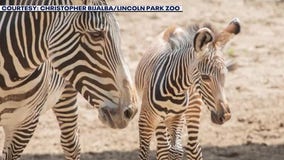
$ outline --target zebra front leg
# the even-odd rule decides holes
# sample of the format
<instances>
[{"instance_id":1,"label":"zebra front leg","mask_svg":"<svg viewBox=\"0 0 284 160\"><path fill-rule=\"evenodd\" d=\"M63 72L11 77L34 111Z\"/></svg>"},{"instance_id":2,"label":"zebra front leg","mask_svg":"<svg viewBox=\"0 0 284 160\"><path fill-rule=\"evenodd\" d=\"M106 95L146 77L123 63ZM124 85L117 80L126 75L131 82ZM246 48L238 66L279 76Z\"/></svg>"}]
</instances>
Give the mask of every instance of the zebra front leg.
<instances>
[{"instance_id":1,"label":"zebra front leg","mask_svg":"<svg viewBox=\"0 0 284 160\"><path fill-rule=\"evenodd\" d=\"M5 140L4 147L2 155L2 160L16 160L20 159L22 153L26 146L29 142L31 138L32 137L38 123L39 115L39 113L37 113L32 116L30 115L24 122L12 124L7 125L3 126L4 131L5 135Z\"/></svg>"},{"instance_id":2,"label":"zebra front leg","mask_svg":"<svg viewBox=\"0 0 284 160\"><path fill-rule=\"evenodd\" d=\"M157 126L159 122L159 118L152 113L150 107L144 107L142 103L142 106L139 119L139 136L140 148L139 159L142 160L148 160L149 158L150 142Z\"/></svg>"},{"instance_id":3,"label":"zebra front leg","mask_svg":"<svg viewBox=\"0 0 284 160\"><path fill-rule=\"evenodd\" d=\"M196 92L192 91L190 94L190 99L188 108L185 113L185 117L187 126L188 138L187 145L185 148L186 154L186 158L189 160L203 160L202 154L201 147L198 140L199 126L200 118L200 114L201 110L202 102L200 95Z\"/></svg>"},{"instance_id":4,"label":"zebra front leg","mask_svg":"<svg viewBox=\"0 0 284 160\"><path fill-rule=\"evenodd\" d=\"M171 147L169 150L169 160L181 160L183 159L183 155L182 138L182 132L184 121L184 116L182 115L178 115L173 117L172 117L166 120L166 123L168 127L171 139Z\"/></svg>"},{"instance_id":5,"label":"zebra front leg","mask_svg":"<svg viewBox=\"0 0 284 160\"><path fill-rule=\"evenodd\" d=\"M80 159L80 150L79 137L78 120L77 122L78 116L78 109L76 105L77 93L72 86L68 83L65 87L63 92L59 100L53 108L53 110L55 114L59 124L61 132L61 144L64 151L65 159L72 160L76 160Z\"/></svg>"},{"instance_id":6,"label":"zebra front leg","mask_svg":"<svg viewBox=\"0 0 284 160\"><path fill-rule=\"evenodd\" d=\"M157 127L156 130L157 147L157 159L160 160L168 160L168 156L169 150L171 146L170 145L170 138L169 133L167 127L165 123L165 121L161 121Z\"/></svg>"}]
</instances>

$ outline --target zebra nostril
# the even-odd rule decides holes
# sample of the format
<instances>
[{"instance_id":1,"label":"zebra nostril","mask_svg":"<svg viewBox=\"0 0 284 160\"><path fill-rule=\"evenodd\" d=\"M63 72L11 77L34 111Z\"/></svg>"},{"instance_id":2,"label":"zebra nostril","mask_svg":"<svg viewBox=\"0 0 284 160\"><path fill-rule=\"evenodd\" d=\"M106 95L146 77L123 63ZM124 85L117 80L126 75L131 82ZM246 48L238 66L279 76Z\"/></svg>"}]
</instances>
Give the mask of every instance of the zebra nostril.
<instances>
[{"instance_id":1,"label":"zebra nostril","mask_svg":"<svg viewBox=\"0 0 284 160\"><path fill-rule=\"evenodd\" d=\"M222 117L220 117L219 120L220 123L223 123L224 122L224 118Z\"/></svg>"},{"instance_id":2,"label":"zebra nostril","mask_svg":"<svg viewBox=\"0 0 284 160\"><path fill-rule=\"evenodd\" d=\"M131 108L128 108L128 109L124 111L124 115L127 119L131 119L132 118L133 112Z\"/></svg>"}]
</instances>

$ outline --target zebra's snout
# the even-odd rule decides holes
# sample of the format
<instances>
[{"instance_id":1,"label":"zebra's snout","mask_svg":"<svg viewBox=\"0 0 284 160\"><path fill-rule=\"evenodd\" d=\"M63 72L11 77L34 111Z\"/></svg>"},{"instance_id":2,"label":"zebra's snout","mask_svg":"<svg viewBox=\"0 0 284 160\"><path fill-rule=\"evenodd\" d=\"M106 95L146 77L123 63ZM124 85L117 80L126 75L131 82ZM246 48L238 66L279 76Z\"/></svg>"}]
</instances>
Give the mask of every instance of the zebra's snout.
<instances>
[{"instance_id":1,"label":"zebra's snout","mask_svg":"<svg viewBox=\"0 0 284 160\"><path fill-rule=\"evenodd\" d=\"M224 114L222 115L218 115L213 112L211 112L211 118L212 122L216 124L221 125L223 124L231 118L231 114L229 113Z\"/></svg>"},{"instance_id":2,"label":"zebra's snout","mask_svg":"<svg viewBox=\"0 0 284 160\"><path fill-rule=\"evenodd\" d=\"M215 112L211 112L211 119L213 123L221 125L225 123L226 121L230 120L231 116L231 112L229 106L226 104L222 102L224 101L220 101L220 106L219 110L218 110Z\"/></svg>"},{"instance_id":3,"label":"zebra's snout","mask_svg":"<svg viewBox=\"0 0 284 160\"><path fill-rule=\"evenodd\" d=\"M126 109L122 109L110 107L106 106L99 109L99 118L102 122L103 123L110 127L114 129L118 128L119 129L125 128L128 125L129 121L133 119L137 112L137 108L131 105L126 107L124 108Z\"/></svg>"},{"instance_id":4,"label":"zebra's snout","mask_svg":"<svg viewBox=\"0 0 284 160\"><path fill-rule=\"evenodd\" d=\"M103 107L99 109L99 116L98 116L99 118L102 122L103 123L107 125L112 128L116 128L115 124L112 118L112 116L108 108L107 107Z\"/></svg>"}]
</instances>

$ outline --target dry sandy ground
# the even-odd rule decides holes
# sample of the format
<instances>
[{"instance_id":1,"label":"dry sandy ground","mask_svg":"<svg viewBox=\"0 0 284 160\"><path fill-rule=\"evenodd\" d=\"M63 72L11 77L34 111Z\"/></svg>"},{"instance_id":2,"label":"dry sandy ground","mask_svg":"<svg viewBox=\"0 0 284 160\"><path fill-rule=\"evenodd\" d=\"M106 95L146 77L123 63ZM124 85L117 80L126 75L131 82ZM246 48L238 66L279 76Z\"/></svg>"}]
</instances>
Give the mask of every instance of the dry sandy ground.
<instances>
[{"instance_id":1,"label":"dry sandy ground","mask_svg":"<svg viewBox=\"0 0 284 160\"><path fill-rule=\"evenodd\" d=\"M284 37L284 0L241 0L237 1L227 0L184 0L180 1L168 0L139 0L118 0L108 2L113 5L130 4L178 4L183 5L184 13L115 13L120 24L123 43L123 51L133 76L137 64L146 47L151 43L160 32L168 26L174 24L182 26L189 24L203 22L210 22L215 25L217 29L221 29L234 17L238 17L242 23L242 31L224 50L227 57L235 60L239 66L237 70L229 73L226 85L227 96L231 104L232 119L221 127L211 123L209 114L205 106L203 110L200 134L200 139L203 149L205 160L284 160ZM80 97L79 102L80 107L80 118L82 158L88 160L94 159L109 160L137 160L138 139L137 116L126 129L120 130L109 129L101 124L97 117L97 112L87 108L87 104ZM23 160L64 160L59 141L59 130L54 117L50 111L41 117L40 123L34 136L24 153ZM0 136L4 136L2 130ZM3 142L3 138L1 138L1 145ZM155 149L153 146L153 155Z\"/></svg>"}]
</instances>

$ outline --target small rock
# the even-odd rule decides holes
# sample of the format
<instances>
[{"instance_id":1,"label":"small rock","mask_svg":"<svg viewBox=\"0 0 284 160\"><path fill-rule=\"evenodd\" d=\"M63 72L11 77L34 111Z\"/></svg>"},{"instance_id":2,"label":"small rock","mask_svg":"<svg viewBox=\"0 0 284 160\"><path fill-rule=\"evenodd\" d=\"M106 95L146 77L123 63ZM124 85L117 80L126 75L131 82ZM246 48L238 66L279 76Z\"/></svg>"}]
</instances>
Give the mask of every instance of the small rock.
<instances>
[{"instance_id":1,"label":"small rock","mask_svg":"<svg viewBox=\"0 0 284 160\"><path fill-rule=\"evenodd\" d=\"M262 144L261 142L261 146L268 146L268 144L263 142Z\"/></svg>"},{"instance_id":2,"label":"small rock","mask_svg":"<svg viewBox=\"0 0 284 160\"><path fill-rule=\"evenodd\" d=\"M247 140L245 144L248 145L252 145L253 144L252 140Z\"/></svg>"},{"instance_id":3,"label":"small rock","mask_svg":"<svg viewBox=\"0 0 284 160\"><path fill-rule=\"evenodd\" d=\"M245 118L238 118L238 121L242 123L245 122Z\"/></svg>"},{"instance_id":4,"label":"small rock","mask_svg":"<svg viewBox=\"0 0 284 160\"><path fill-rule=\"evenodd\" d=\"M248 120L248 124L252 124L253 122L253 120Z\"/></svg>"},{"instance_id":5,"label":"small rock","mask_svg":"<svg viewBox=\"0 0 284 160\"><path fill-rule=\"evenodd\" d=\"M236 152L230 152L228 153L220 153L218 154L219 156L231 158L232 157L238 157L240 154Z\"/></svg>"},{"instance_id":6,"label":"small rock","mask_svg":"<svg viewBox=\"0 0 284 160\"><path fill-rule=\"evenodd\" d=\"M238 85L235 89L239 91L240 91L241 87L239 86Z\"/></svg>"},{"instance_id":7,"label":"small rock","mask_svg":"<svg viewBox=\"0 0 284 160\"><path fill-rule=\"evenodd\" d=\"M262 44L258 45L255 45L255 48L262 48L266 47Z\"/></svg>"}]
</instances>

